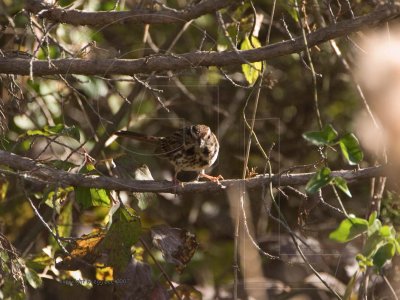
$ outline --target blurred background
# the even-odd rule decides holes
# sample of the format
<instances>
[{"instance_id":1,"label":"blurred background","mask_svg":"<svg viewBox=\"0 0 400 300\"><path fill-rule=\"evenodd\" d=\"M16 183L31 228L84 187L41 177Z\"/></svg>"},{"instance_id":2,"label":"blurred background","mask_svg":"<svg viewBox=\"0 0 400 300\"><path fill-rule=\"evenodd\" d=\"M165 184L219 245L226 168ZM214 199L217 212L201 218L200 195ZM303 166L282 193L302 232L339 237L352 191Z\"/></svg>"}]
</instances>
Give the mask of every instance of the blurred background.
<instances>
[{"instance_id":1,"label":"blurred background","mask_svg":"<svg viewBox=\"0 0 400 300\"><path fill-rule=\"evenodd\" d=\"M80 167L89 154L100 166L113 159L123 165L128 173L145 163L156 180L172 179L173 167L167 162L154 155L152 145L112 137L115 130L128 129L145 134L164 136L188 124L207 124L216 134L220 143L220 153L217 162L207 173L227 178L242 178L246 144L249 137L244 118L251 119L257 88L248 85L240 64L221 68L213 67L126 76L99 74L95 76L70 75L37 77L0 75L2 149L40 160L65 160ZM196 234L199 249L182 273L175 272L174 266L157 257L173 281L196 288L207 299L231 299L234 276L234 233L240 194L245 191L245 206L248 228L261 250L282 258L278 260L270 259L257 250L249 239L244 226L240 227L239 296L245 299L332 299L330 295L299 256L286 229L269 217L268 206L272 203L264 188L207 193L147 195L149 204L141 207L138 194L120 193L124 202L138 211L144 231L159 223L184 229ZM111 24L97 28L47 22L31 15L24 8L25 1L0 0L0 48L3 53L33 56L39 59L74 58L91 59L118 58L134 59L150 55L177 54L198 51L223 51L231 48L215 15L204 15L189 23L152 25L130 24ZM295 53L267 60L254 129L260 143L269 156L273 174L298 166L292 172L313 172L321 160L320 149L302 139L303 132L319 130L314 108L312 75L305 54ZM283 187L272 191L291 229L306 242L301 245L311 264L327 277L332 286L342 291L357 267L354 257L358 247L357 242L347 245L336 244L328 239L329 233L336 228L343 215L316 199L304 197L304 187ZM362 41L368 39L360 33L336 41L343 55L339 58L328 43L309 49L316 73L320 113L324 124L332 124L341 136L358 128L357 136L368 130L361 125L359 114L365 107L356 88L354 77L343 65L343 57L352 65L363 50ZM44 202L49 193L43 186L0 177L0 211L2 232L27 261L51 244L48 232L38 220L26 198L27 193L32 196L41 213L50 224L56 224L58 215ZM271 26L270 44L302 36L293 1L277 1L271 24L272 0L254 0L254 5L260 24L258 38L262 45L266 44L268 28ZM89 299L99 295L108 296L109 287L68 286L56 281L61 275L48 269L41 289L28 289L32 299L69 299L74 295L79 299ZM73 202L68 225L70 236L75 237L88 233L98 226L103 226L110 207L95 207L83 209L74 203L70 194L63 200ZM254 13L248 1L221 10L223 21L237 48L254 25ZM57 1L57 6L93 11L108 10L163 9L163 2L81 0L71 1ZM321 1L321 14L327 20L338 22L373 11L374 3L370 1L351 1L351 10L348 1ZM348 183L353 197L340 195L347 212L366 218L371 188L369 179ZM61 137L55 141L48 137L25 135L30 130L38 130L59 124L79 129L79 139ZM247 176L268 173L267 159L253 142L250 151ZM397 193L386 194L382 203L382 218L397 226L399 221ZM306 32L320 28L313 1L304 1L300 4L306 15ZM329 150L327 161L332 170L350 169L338 152ZM332 206L339 207L331 188L323 188L323 200ZM182 9L199 1L165 1L168 7ZM366 152L361 167L371 166L380 159L372 152ZM385 295L384 283L377 281L375 295ZM150 261L153 278L161 279L161 271ZM374 142L360 137L363 148ZM111 175L107 169L98 168L105 175ZM272 215L278 216L277 211L272 207ZM44 274L43 269L37 268L38 273ZM62 276L73 276L66 271ZM47 37L39 43L47 31Z\"/></svg>"}]
</instances>

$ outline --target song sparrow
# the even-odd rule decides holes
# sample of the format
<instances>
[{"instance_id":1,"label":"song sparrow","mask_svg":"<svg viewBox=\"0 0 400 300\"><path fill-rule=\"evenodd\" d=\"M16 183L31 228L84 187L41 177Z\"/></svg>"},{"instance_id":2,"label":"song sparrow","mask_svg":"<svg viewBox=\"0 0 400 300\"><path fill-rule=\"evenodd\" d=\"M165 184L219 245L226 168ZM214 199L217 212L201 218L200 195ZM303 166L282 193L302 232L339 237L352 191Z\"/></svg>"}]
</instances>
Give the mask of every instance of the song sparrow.
<instances>
[{"instance_id":1,"label":"song sparrow","mask_svg":"<svg viewBox=\"0 0 400 300\"><path fill-rule=\"evenodd\" d=\"M215 135L207 125L193 125L192 126L188 126L176 131L171 135L164 137L151 136L129 131L119 131L115 133L117 136L126 137L133 139L152 143L157 145L155 153L169 160L175 166L175 172L174 181L176 181L177 174L181 171L200 171L199 175L212 181L217 181L223 177L221 176L215 177L205 174L205 169L213 165L217 158L219 150L219 144Z\"/></svg>"}]
</instances>

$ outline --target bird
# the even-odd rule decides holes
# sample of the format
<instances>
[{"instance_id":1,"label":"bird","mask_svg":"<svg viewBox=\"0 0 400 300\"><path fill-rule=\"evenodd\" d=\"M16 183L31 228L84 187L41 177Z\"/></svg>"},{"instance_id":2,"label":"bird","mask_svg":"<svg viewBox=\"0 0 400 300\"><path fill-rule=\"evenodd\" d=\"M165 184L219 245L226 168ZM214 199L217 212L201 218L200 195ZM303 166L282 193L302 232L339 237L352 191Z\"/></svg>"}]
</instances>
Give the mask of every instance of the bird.
<instances>
[{"instance_id":1,"label":"bird","mask_svg":"<svg viewBox=\"0 0 400 300\"><path fill-rule=\"evenodd\" d=\"M211 181L219 183L219 180L224 178L220 175L216 177L205 174L205 169L213 165L217 159L219 151L219 143L215 134L211 131L210 127L200 124L183 127L167 136L151 136L131 131L118 131L114 133L116 136L123 137L145 142L151 143L156 145L155 153L168 160L175 167L174 182L177 182L177 174L181 171L195 171L199 172L198 178L202 177Z\"/></svg>"}]
</instances>

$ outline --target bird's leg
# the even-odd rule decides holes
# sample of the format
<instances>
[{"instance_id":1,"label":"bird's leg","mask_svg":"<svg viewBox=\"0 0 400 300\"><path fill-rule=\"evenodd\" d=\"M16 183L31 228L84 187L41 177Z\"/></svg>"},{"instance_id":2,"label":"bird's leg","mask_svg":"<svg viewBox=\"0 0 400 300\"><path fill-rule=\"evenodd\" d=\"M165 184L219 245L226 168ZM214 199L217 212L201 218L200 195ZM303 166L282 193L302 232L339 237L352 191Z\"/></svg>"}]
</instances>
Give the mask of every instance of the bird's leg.
<instances>
[{"instance_id":1,"label":"bird's leg","mask_svg":"<svg viewBox=\"0 0 400 300\"><path fill-rule=\"evenodd\" d=\"M178 180L177 177L177 176L179 172L179 170L175 169L174 176L172 182L174 186L175 189L174 190L175 198L177 195L177 188L179 184L182 188L183 187L183 183Z\"/></svg>"},{"instance_id":2,"label":"bird's leg","mask_svg":"<svg viewBox=\"0 0 400 300\"><path fill-rule=\"evenodd\" d=\"M223 180L224 178L223 179L222 175L218 175L217 177L206 174L204 168L199 174L199 178L201 177L213 182L218 183L216 184L220 184L219 180Z\"/></svg>"}]
</instances>

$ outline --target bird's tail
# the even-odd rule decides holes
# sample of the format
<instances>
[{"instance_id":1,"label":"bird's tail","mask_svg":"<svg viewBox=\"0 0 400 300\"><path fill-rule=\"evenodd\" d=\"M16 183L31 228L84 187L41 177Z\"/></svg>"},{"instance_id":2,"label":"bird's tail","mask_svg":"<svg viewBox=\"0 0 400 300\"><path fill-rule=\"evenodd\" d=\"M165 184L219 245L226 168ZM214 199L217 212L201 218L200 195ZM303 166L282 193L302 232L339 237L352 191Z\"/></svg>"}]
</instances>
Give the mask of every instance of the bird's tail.
<instances>
[{"instance_id":1,"label":"bird's tail","mask_svg":"<svg viewBox=\"0 0 400 300\"><path fill-rule=\"evenodd\" d=\"M120 137L124 137L140 141L151 143L157 143L162 139L161 137L151 136L135 132L129 131L118 131L114 133L114 134Z\"/></svg>"}]
</instances>

